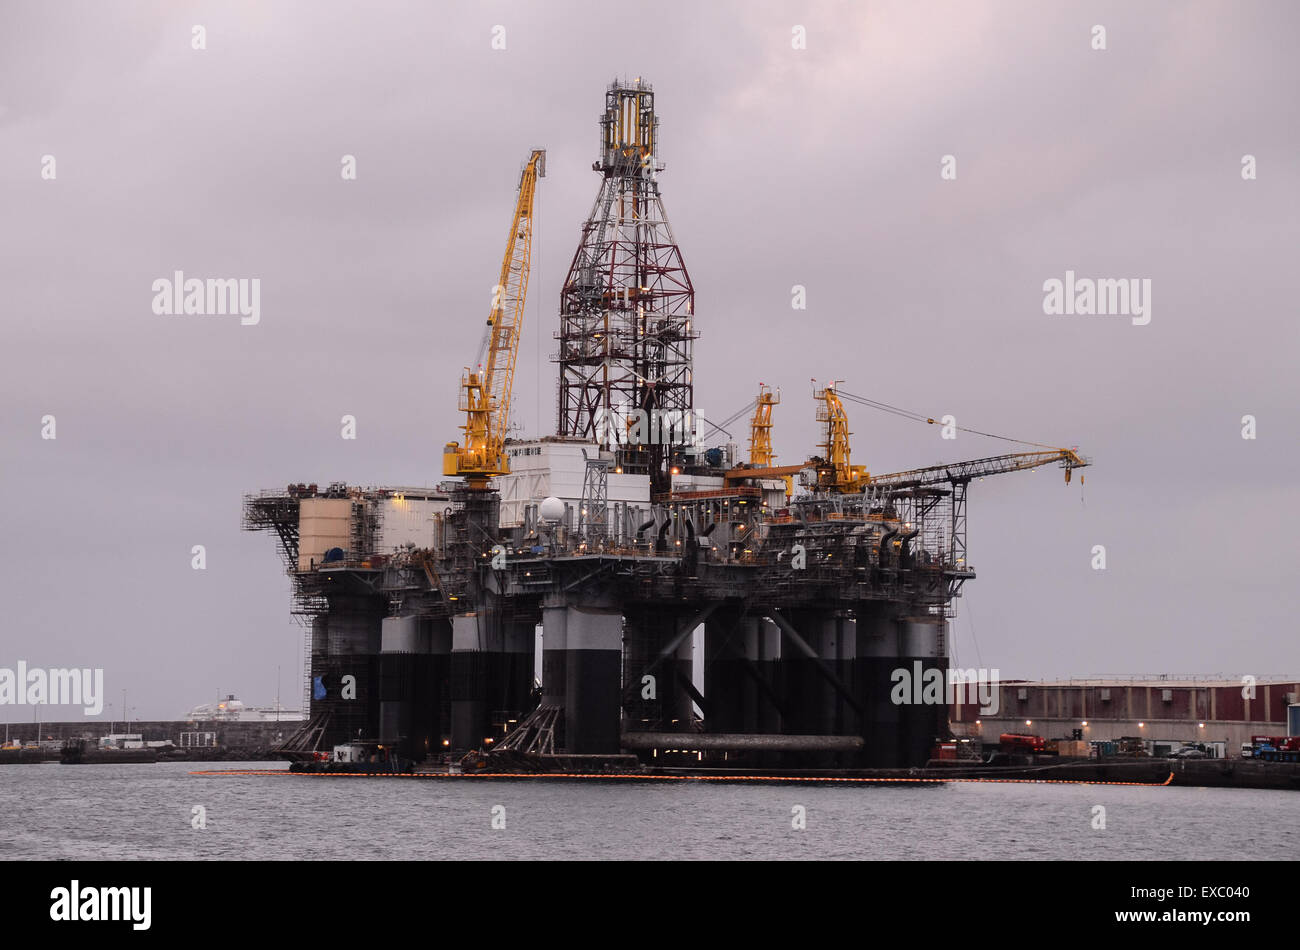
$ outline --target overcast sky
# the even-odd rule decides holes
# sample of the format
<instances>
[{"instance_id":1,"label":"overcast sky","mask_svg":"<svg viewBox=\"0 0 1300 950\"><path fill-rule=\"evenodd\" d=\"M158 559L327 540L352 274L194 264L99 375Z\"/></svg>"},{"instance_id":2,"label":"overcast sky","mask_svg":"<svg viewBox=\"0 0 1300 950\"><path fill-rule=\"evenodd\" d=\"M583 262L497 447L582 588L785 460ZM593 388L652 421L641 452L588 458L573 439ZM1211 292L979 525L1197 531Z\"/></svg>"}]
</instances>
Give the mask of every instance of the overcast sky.
<instances>
[{"instance_id":1,"label":"overcast sky","mask_svg":"<svg viewBox=\"0 0 1300 950\"><path fill-rule=\"evenodd\" d=\"M975 483L970 508L971 581L953 623L957 661L1030 678L1106 673L1300 673L1295 621L1298 433L1296 248L1300 245L1298 8L1288 3L965 3L821 3L7 3L0 14L0 529L0 665L103 667L115 716L124 690L136 717L170 719L224 691L259 704L301 695L301 636L274 538L239 531L242 494L299 481L421 485L440 482L441 444L457 435L457 378L475 353L498 269L521 163L533 146L548 148L516 395L517 420L528 435L555 431L553 341L561 281L600 181L592 170L605 87L614 76L653 82L660 117L663 199L696 289L696 408L721 420L753 398L759 380L783 387L774 436L779 464L805 459L819 441L809 378L983 430L1079 448L1097 463L1067 488L1056 468ZM855 461L877 473L1004 452L1013 446L850 407ZM237 316L156 316L151 283L178 270L192 277L261 278L261 323L244 327ZM1043 314L1044 280L1079 277L1151 279L1151 319ZM342 415L357 417L357 440L340 439ZM794 284L807 287L807 311L790 309ZM957 180L940 179L942 156L956 156ZM207 570L190 569L194 544L206 545ZM57 417L57 439L40 438L45 414ZM1256 416L1258 438L1241 438L1243 415ZM1242 156L1255 155L1257 179L1242 179ZM1107 570L1091 569L1096 544L1106 545ZM339 174L346 154L356 156L357 180ZM1093 25L1105 26L1106 50L1093 50ZM206 50L192 48L193 25L206 28ZM806 28L806 49L792 49L794 26Z\"/></svg>"}]
</instances>

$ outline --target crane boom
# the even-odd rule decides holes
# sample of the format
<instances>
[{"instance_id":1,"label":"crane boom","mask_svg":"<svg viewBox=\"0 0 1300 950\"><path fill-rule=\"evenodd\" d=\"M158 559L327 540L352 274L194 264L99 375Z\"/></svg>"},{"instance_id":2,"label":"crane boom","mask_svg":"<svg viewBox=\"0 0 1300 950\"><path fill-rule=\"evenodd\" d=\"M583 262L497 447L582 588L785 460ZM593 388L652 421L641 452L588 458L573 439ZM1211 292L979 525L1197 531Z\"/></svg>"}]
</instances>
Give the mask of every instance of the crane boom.
<instances>
[{"instance_id":1,"label":"crane boom","mask_svg":"<svg viewBox=\"0 0 1300 950\"><path fill-rule=\"evenodd\" d=\"M534 196L537 178L545 176L545 150L533 150L521 175L514 217L509 233L498 284L494 287L492 306L487 321L486 343L477 370L466 369L461 384L460 409L465 412L464 445L449 441L444 448L444 474L465 476L471 487L485 487L489 478L510 472L504 446L530 267Z\"/></svg>"},{"instance_id":2,"label":"crane boom","mask_svg":"<svg viewBox=\"0 0 1300 950\"><path fill-rule=\"evenodd\" d=\"M1055 463L1064 469L1067 484L1073 469L1087 467L1092 461L1071 449L1060 448L1048 451L1015 453L869 477L868 484L897 489L918 488L947 483L967 483L975 478L1031 469Z\"/></svg>"},{"instance_id":3,"label":"crane boom","mask_svg":"<svg viewBox=\"0 0 1300 950\"><path fill-rule=\"evenodd\" d=\"M738 466L723 474L726 484L764 477L790 476L805 469L814 469L819 490L840 494L856 494L871 486L902 491L945 485L965 485L976 478L1032 469L1055 463L1065 470L1065 480L1068 485L1073 469L1088 467L1092 461L1071 448L1048 448L1042 451L1014 453L873 476L863 466L851 464L848 418L841 400L833 383L813 392L819 403L817 420L825 424L826 440L821 446L826 455L802 464L778 467L771 466L771 404L780 399L761 384L751 427L751 462Z\"/></svg>"}]
</instances>

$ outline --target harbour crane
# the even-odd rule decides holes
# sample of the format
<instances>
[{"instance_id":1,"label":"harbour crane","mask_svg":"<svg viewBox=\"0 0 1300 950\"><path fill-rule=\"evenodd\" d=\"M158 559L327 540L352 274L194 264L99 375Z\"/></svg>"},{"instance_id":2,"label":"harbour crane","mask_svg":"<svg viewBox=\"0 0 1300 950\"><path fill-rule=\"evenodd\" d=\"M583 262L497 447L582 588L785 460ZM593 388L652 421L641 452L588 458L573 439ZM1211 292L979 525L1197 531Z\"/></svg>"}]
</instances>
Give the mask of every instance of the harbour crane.
<instances>
[{"instance_id":1,"label":"harbour crane","mask_svg":"<svg viewBox=\"0 0 1300 950\"><path fill-rule=\"evenodd\" d=\"M504 446L530 267L534 196L537 178L545 177L545 150L533 150L521 174L515 212L508 238L498 284L494 287L492 304L476 369L465 368L458 408L466 413L463 445L449 441L444 448L443 474L464 477L470 489L483 490L491 477L510 473Z\"/></svg>"}]
</instances>

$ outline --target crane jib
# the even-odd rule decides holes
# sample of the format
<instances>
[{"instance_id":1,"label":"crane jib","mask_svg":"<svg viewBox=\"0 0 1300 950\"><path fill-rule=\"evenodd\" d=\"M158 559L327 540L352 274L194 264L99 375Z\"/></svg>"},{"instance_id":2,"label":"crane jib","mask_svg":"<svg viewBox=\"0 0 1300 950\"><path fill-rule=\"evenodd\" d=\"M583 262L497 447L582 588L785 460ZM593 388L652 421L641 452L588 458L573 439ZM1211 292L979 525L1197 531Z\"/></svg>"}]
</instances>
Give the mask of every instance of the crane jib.
<instances>
[{"instance_id":1,"label":"crane jib","mask_svg":"<svg viewBox=\"0 0 1300 950\"><path fill-rule=\"evenodd\" d=\"M504 451L504 440L508 422L512 388L526 298L531 252L532 208L536 179L545 175L545 151L534 149L521 175L514 216L509 230L498 283L495 285L477 372L467 371L462 380L461 408L465 411L464 444L448 443L444 456L444 474L465 476L474 482L509 471Z\"/></svg>"}]
</instances>

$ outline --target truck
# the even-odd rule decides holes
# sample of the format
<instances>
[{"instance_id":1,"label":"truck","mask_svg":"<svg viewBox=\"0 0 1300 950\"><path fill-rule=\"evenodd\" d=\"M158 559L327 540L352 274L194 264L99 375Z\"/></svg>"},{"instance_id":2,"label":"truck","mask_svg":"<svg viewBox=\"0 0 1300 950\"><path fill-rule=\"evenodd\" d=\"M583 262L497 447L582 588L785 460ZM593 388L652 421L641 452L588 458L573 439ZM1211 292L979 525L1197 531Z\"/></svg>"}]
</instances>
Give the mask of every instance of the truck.
<instances>
[{"instance_id":1,"label":"truck","mask_svg":"<svg viewBox=\"0 0 1300 950\"><path fill-rule=\"evenodd\" d=\"M1046 744L1044 737L1035 735L1015 734L1004 733L999 736L1000 750L1005 753L1044 753Z\"/></svg>"},{"instance_id":2,"label":"truck","mask_svg":"<svg viewBox=\"0 0 1300 950\"><path fill-rule=\"evenodd\" d=\"M1257 735L1251 737L1251 758L1272 762L1300 762L1300 736L1267 736Z\"/></svg>"}]
</instances>

